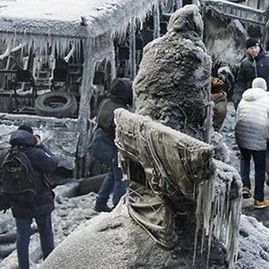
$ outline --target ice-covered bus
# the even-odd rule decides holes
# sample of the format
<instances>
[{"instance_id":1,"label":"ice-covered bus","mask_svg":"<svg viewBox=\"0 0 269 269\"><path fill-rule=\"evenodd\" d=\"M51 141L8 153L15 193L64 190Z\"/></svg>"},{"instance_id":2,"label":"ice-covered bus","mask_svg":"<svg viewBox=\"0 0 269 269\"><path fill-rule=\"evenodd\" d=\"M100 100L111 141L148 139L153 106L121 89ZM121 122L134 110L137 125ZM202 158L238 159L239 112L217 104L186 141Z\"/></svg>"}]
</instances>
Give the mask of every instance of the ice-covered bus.
<instances>
[{"instance_id":1,"label":"ice-covered bus","mask_svg":"<svg viewBox=\"0 0 269 269\"><path fill-rule=\"evenodd\" d=\"M0 131L2 146L10 132L23 122L27 121L42 135L48 147L53 151L63 155L69 156L76 161L76 177L83 177L85 169L85 158L88 138L91 131L91 120L94 119L97 100L109 87L111 80L117 76L133 78L137 72L138 64L142 56L142 49L145 44L165 32L169 15L182 5L182 1L154 0L81 0L77 1L69 0L2 0L0 4Z\"/></svg>"}]
</instances>

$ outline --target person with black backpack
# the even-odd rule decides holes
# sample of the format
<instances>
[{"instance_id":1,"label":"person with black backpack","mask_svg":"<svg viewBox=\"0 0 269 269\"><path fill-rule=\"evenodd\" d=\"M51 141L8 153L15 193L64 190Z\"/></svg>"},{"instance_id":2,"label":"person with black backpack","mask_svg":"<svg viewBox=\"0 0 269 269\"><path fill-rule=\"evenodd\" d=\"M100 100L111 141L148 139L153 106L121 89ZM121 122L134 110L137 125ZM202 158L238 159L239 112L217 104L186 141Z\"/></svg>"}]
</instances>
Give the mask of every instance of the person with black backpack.
<instances>
[{"instance_id":1,"label":"person with black backpack","mask_svg":"<svg viewBox=\"0 0 269 269\"><path fill-rule=\"evenodd\" d=\"M50 187L44 182L44 173L50 173L56 170L57 164L57 158L45 152L42 148L36 147L36 138L34 137L32 128L27 125L21 125L11 136L10 141L11 149L4 160L1 167L0 191L8 200L16 223L17 233L17 252L19 267L21 269L29 269L29 244L31 232L31 225L33 218L36 221L40 237L41 247L43 255L44 260L54 248L54 238L51 219L51 213L54 208L54 194Z\"/></svg>"}]
</instances>

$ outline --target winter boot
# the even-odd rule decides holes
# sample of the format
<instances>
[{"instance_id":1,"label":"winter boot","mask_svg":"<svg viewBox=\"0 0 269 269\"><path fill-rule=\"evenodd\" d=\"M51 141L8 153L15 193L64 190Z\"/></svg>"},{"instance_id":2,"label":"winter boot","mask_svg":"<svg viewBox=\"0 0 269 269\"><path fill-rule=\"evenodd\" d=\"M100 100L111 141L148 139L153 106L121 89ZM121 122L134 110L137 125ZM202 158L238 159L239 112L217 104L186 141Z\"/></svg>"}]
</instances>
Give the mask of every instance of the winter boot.
<instances>
[{"instance_id":1,"label":"winter boot","mask_svg":"<svg viewBox=\"0 0 269 269\"><path fill-rule=\"evenodd\" d=\"M262 209L268 207L269 207L269 200L267 199L266 201L266 199L262 201L256 200L254 202L254 208L257 209Z\"/></svg>"}]
</instances>

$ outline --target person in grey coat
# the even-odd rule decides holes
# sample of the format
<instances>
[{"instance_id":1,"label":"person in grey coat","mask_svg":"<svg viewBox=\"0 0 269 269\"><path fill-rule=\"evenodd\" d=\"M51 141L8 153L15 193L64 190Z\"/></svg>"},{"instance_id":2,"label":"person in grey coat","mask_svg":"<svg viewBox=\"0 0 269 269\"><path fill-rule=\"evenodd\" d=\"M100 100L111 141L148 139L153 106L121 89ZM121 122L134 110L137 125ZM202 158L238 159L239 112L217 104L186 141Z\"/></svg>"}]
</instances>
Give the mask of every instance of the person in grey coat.
<instances>
[{"instance_id":1,"label":"person in grey coat","mask_svg":"<svg viewBox=\"0 0 269 269\"><path fill-rule=\"evenodd\" d=\"M238 106L237 115L237 122L235 128L235 137L241 154L240 165L240 173L242 178L243 186L242 194L244 198L251 198L251 184L249 175L250 173L250 161L252 156L254 161L255 171L254 208L263 208L269 206L269 200L264 199L265 165L267 145L267 140L269 137L269 96L267 91L267 85L265 80L259 77L254 79L252 83L252 87L244 92L241 100Z\"/></svg>"}]
</instances>

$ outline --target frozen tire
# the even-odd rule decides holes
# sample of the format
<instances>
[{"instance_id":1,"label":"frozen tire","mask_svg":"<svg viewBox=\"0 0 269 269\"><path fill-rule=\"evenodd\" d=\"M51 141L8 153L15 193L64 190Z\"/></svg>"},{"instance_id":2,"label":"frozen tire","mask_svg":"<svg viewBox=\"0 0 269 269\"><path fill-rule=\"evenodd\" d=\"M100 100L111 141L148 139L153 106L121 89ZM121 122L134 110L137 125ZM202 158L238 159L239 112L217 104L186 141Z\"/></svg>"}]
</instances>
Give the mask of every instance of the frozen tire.
<instances>
[{"instance_id":1,"label":"frozen tire","mask_svg":"<svg viewBox=\"0 0 269 269\"><path fill-rule=\"evenodd\" d=\"M60 117L69 117L73 115L76 111L77 109L77 102L75 97L66 92L59 91L55 91L55 92L44 93L37 98L35 102L35 108L37 115L47 116Z\"/></svg>"}]
</instances>

